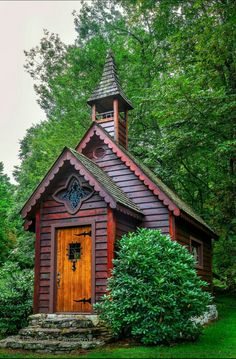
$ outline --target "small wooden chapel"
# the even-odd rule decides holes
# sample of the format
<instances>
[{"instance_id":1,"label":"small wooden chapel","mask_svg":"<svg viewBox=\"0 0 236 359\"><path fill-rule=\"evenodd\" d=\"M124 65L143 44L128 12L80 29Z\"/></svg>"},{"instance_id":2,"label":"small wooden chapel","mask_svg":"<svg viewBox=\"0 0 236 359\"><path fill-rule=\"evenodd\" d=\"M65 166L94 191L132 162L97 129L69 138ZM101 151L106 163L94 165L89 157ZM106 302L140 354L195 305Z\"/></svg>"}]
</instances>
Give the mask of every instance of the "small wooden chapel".
<instances>
[{"instance_id":1,"label":"small wooden chapel","mask_svg":"<svg viewBox=\"0 0 236 359\"><path fill-rule=\"evenodd\" d=\"M134 108L125 95L119 82L113 54L108 52L101 80L87 102L92 110L92 124L75 149L65 148L23 207L21 214L24 219L25 229L36 233L35 253L34 313L93 313L92 305L106 292L107 278L111 275L112 261L114 257L115 244L126 232L135 231L139 226L160 230L187 248L196 257L196 268L200 276L209 283L209 289L212 283L212 240L218 238L212 229L185 203L152 172L128 152L128 112Z\"/></svg>"}]
</instances>

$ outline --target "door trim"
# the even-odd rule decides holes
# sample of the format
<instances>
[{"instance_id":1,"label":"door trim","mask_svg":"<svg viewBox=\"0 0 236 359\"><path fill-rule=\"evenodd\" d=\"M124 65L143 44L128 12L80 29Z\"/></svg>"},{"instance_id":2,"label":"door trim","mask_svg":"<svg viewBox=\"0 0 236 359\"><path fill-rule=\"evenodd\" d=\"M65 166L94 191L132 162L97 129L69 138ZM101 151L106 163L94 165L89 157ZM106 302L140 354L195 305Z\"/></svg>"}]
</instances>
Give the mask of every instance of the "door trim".
<instances>
[{"instance_id":1,"label":"door trim","mask_svg":"<svg viewBox=\"0 0 236 359\"><path fill-rule=\"evenodd\" d=\"M95 232L95 223L96 223L94 219L80 218L82 219L77 219L69 222L67 221L61 221L57 224L51 224L51 253L50 276L50 282L49 305L49 313L54 313L56 308L56 275L57 257L56 234L57 229L69 228L70 227L91 226L92 235L91 236L92 244L91 265L92 263L91 274L91 304L95 304L95 237L96 239ZM90 313L93 314L93 308ZM78 311L73 313L79 313ZM90 314L87 311L86 314Z\"/></svg>"}]
</instances>

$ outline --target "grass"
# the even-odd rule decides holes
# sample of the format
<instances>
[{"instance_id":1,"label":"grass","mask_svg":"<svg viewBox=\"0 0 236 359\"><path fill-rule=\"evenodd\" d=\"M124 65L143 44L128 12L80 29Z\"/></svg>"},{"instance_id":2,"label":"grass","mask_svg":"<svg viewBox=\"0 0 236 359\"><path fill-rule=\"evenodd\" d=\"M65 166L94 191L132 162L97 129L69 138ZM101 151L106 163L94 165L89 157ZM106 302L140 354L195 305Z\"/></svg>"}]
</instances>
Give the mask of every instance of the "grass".
<instances>
[{"instance_id":1,"label":"grass","mask_svg":"<svg viewBox=\"0 0 236 359\"><path fill-rule=\"evenodd\" d=\"M28 352L22 352L10 350L0 350L0 358L55 358L53 359L69 358L74 359L79 358L83 359L88 358L236 358L236 298L231 296L218 296L216 302L219 313L219 320L207 326L198 341L191 343L180 344L171 347L163 346L155 346L151 347L137 346L130 344L119 343L107 346L107 347L86 352L68 355L41 355Z\"/></svg>"}]
</instances>

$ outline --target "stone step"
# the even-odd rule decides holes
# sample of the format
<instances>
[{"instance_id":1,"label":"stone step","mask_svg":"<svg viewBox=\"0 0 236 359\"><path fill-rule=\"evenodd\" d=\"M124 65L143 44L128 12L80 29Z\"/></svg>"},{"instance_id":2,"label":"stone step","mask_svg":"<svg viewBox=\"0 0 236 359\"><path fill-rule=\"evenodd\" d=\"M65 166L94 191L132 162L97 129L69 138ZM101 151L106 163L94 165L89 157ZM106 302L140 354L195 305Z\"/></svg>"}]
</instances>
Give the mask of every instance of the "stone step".
<instances>
[{"instance_id":1,"label":"stone step","mask_svg":"<svg viewBox=\"0 0 236 359\"><path fill-rule=\"evenodd\" d=\"M44 328L72 328L70 327L79 328L90 328L96 326L98 323L98 317L95 315L77 315L73 314L71 315L43 314L37 314L35 315L31 315L29 318L29 325L32 326L38 326Z\"/></svg>"},{"instance_id":2,"label":"stone step","mask_svg":"<svg viewBox=\"0 0 236 359\"><path fill-rule=\"evenodd\" d=\"M36 351L38 353L48 352L59 353L63 352L68 353L81 348L86 349L93 348L104 345L107 342L111 341L112 336L110 331L103 321L101 321L97 315L60 314L36 314L29 317L29 326L20 330L19 335L13 337L9 337L4 340L0 341L0 348L6 348L30 350Z\"/></svg>"},{"instance_id":3,"label":"stone step","mask_svg":"<svg viewBox=\"0 0 236 359\"><path fill-rule=\"evenodd\" d=\"M69 319L62 319L64 320L58 319L46 319L46 320L42 322L40 326L44 328L59 328L57 327L66 328L72 328L70 327L79 328L89 328L94 327L94 325L92 321L88 320L81 320L71 319L67 318Z\"/></svg>"},{"instance_id":4,"label":"stone step","mask_svg":"<svg viewBox=\"0 0 236 359\"><path fill-rule=\"evenodd\" d=\"M20 349L27 350L31 350L37 353L48 353L52 352L56 354L59 353L69 353L76 350L81 349L89 349L104 345L104 341L100 340L65 341L57 340L43 340L23 339L19 336L15 336L13 337L9 337L5 339L0 341L0 348Z\"/></svg>"},{"instance_id":5,"label":"stone step","mask_svg":"<svg viewBox=\"0 0 236 359\"><path fill-rule=\"evenodd\" d=\"M109 338L109 334L107 330L100 327L96 328L97 327L87 328L50 328L32 327L28 327L20 330L19 333L20 337L24 339L29 338L42 339L46 339L69 340L89 340L100 337L100 336Z\"/></svg>"}]
</instances>

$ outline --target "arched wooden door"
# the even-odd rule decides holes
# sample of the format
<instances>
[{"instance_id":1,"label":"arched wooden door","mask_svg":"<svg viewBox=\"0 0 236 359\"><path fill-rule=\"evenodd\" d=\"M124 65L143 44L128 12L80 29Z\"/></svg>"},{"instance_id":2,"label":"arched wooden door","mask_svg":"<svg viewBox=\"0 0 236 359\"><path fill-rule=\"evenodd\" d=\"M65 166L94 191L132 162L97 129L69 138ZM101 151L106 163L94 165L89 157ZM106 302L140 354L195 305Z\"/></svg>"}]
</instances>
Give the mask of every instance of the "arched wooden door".
<instances>
[{"instance_id":1,"label":"arched wooden door","mask_svg":"<svg viewBox=\"0 0 236 359\"><path fill-rule=\"evenodd\" d=\"M91 226L82 226L78 227L57 229L56 234L57 261L56 282L56 312L91 312L92 308L91 301L91 271L92 249Z\"/></svg>"}]
</instances>

